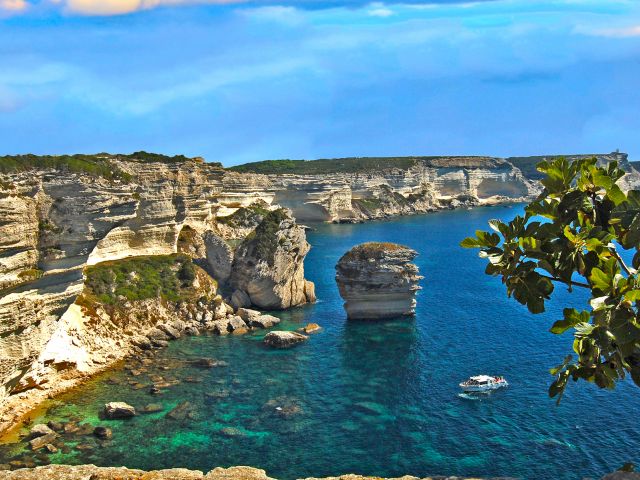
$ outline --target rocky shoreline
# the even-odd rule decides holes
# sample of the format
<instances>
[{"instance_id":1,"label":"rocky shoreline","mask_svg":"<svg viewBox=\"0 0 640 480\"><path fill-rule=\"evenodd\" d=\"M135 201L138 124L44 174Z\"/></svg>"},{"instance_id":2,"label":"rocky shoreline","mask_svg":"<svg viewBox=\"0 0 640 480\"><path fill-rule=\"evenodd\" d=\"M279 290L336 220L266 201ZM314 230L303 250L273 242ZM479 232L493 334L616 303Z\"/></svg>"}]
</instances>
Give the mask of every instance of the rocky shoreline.
<instances>
[{"instance_id":1,"label":"rocky shoreline","mask_svg":"<svg viewBox=\"0 0 640 480\"><path fill-rule=\"evenodd\" d=\"M206 473L201 471L178 468L150 471L130 469L123 467L98 467L94 465L81 465L77 466L59 465L49 465L30 469L21 469L13 471L0 471L0 480L278 480L268 476L264 470L251 467L242 466L225 468L218 467ZM386 478L348 474L334 477L306 477L298 480L518 480L510 477L481 477L438 476L418 477L407 475L396 478ZM640 480L640 473L626 472L615 472L604 476L601 480Z\"/></svg>"}]
</instances>

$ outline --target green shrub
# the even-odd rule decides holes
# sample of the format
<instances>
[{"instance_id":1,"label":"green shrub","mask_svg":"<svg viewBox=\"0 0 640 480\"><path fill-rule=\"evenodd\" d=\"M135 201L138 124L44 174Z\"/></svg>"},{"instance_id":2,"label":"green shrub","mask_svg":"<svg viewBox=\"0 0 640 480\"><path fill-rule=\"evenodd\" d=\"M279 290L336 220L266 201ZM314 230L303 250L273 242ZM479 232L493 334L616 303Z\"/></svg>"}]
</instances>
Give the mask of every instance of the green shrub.
<instances>
[{"instance_id":1,"label":"green shrub","mask_svg":"<svg viewBox=\"0 0 640 480\"><path fill-rule=\"evenodd\" d=\"M131 301L153 298L160 298L171 301L183 300L192 293L190 289L196 276L194 266L190 257L180 254L172 255L135 257L116 261L100 263L85 269L85 284L88 290L104 304L112 305L116 303L121 296Z\"/></svg>"},{"instance_id":2,"label":"green shrub","mask_svg":"<svg viewBox=\"0 0 640 480\"><path fill-rule=\"evenodd\" d=\"M278 247L278 238L277 233L280 227L280 223L289 217L284 209L279 209L267 213L262 221L250 235L245 240L249 245L250 250L257 259L267 262L272 267L275 253Z\"/></svg>"},{"instance_id":3,"label":"green shrub","mask_svg":"<svg viewBox=\"0 0 640 480\"><path fill-rule=\"evenodd\" d=\"M226 217L222 217L218 219L218 222L235 228L242 227L250 228L260 223L262 220L269 212L265 205L253 204L249 206L240 208L230 215Z\"/></svg>"}]
</instances>

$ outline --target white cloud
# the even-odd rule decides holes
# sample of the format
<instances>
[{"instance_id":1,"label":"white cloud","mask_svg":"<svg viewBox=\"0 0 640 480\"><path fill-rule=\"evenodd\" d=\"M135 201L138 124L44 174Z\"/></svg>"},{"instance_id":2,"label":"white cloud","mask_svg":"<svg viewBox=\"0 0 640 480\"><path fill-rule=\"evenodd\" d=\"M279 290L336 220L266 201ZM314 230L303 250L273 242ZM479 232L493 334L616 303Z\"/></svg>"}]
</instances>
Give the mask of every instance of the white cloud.
<instances>
[{"instance_id":1,"label":"white cloud","mask_svg":"<svg viewBox=\"0 0 640 480\"><path fill-rule=\"evenodd\" d=\"M382 3L377 2L370 5L371 10L368 10L368 15L372 16L385 18L394 15L394 11L389 8Z\"/></svg>"},{"instance_id":2,"label":"white cloud","mask_svg":"<svg viewBox=\"0 0 640 480\"><path fill-rule=\"evenodd\" d=\"M236 12L243 17L263 21L272 21L287 25L299 25L305 22L305 16L303 11L291 6L270 5L261 7L240 9Z\"/></svg>"},{"instance_id":3,"label":"white cloud","mask_svg":"<svg viewBox=\"0 0 640 480\"><path fill-rule=\"evenodd\" d=\"M0 12L5 11L11 13L11 12L15 13L20 12L26 10L29 5L25 0L0 0Z\"/></svg>"},{"instance_id":4,"label":"white cloud","mask_svg":"<svg viewBox=\"0 0 640 480\"><path fill-rule=\"evenodd\" d=\"M227 4L242 3L247 0L61 0L52 0L53 3L60 3L67 12L90 16L92 15L101 16L117 15L130 13L142 10L147 10L163 6L175 6L199 4ZM20 1L18 0L2 0L5 1Z\"/></svg>"},{"instance_id":5,"label":"white cloud","mask_svg":"<svg viewBox=\"0 0 640 480\"><path fill-rule=\"evenodd\" d=\"M636 25L634 26L623 26L615 28L608 28L604 29L579 26L575 28L575 32L581 34L598 37L619 38L640 37L640 25Z\"/></svg>"}]
</instances>

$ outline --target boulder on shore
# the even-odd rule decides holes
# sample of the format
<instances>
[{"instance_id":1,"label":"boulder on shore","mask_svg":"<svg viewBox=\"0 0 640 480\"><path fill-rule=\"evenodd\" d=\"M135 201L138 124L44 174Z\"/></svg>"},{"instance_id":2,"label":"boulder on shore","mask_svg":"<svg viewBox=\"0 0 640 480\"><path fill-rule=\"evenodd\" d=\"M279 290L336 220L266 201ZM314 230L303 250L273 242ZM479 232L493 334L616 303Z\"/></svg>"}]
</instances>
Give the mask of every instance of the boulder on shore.
<instances>
[{"instance_id":1,"label":"boulder on shore","mask_svg":"<svg viewBox=\"0 0 640 480\"><path fill-rule=\"evenodd\" d=\"M237 311L237 315L241 317L245 322L248 326L252 327L263 328L269 328L279 323L280 319L274 316L270 315L263 315L260 311L243 308L239 308Z\"/></svg>"},{"instance_id":2,"label":"boulder on shore","mask_svg":"<svg viewBox=\"0 0 640 480\"><path fill-rule=\"evenodd\" d=\"M111 402L104 405L104 414L107 419L124 419L132 417L136 415L136 411L134 407L124 402Z\"/></svg>"},{"instance_id":3,"label":"boulder on shore","mask_svg":"<svg viewBox=\"0 0 640 480\"><path fill-rule=\"evenodd\" d=\"M286 331L272 331L265 336L263 341L265 345L275 348L288 348L303 342L307 340L309 337L296 332Z\"/></svg>"},{"instance_id":4,"label":"boulder on shore","mask_svg":"<svg viewBox=\"0 0 640 480\"><path fill-rule=\"evenodd\" d=\"M393 243L369 242L354 247L341 258L336 267L336 279L341 296L345 301L344 307L349 319L378 319L414 315L416 306L415 293L421 288L417 284L422 277L418 273L418 267L410 262L417 256L417 252L407 247Z\"/></svg>"}]
</instances>

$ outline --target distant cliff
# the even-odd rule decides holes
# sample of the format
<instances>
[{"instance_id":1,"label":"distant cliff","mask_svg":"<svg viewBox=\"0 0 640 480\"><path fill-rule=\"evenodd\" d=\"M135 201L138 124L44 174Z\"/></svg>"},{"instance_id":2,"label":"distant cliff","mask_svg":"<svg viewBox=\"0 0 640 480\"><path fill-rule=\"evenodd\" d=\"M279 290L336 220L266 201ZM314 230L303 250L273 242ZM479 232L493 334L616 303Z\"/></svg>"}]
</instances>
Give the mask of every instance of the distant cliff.
<instances>
[{"instance_id":1,"label":"distant cliff","mask_svg":"<svg viewBox=\"0 0 640 480\"><path fill-rule=\"evenodd\" d=\"M467 157L380 157L325 159L312 161L292 160L272 160L231 167L229 171L263 176L262 188L273 196L274 202L291 209L299 221L354 222L391 216L412 214L457 207L525 201L535 196L540 190L539 180L540 175L534 167L538 162L556 156L498 158L494 157ZM627 160L626 154L616 152L609 154L583 155L569 155L569 159L596 156L602 162L616 160L630 173L627 184L640 184L639 176Z\"/></svg>"}]
</instances>

